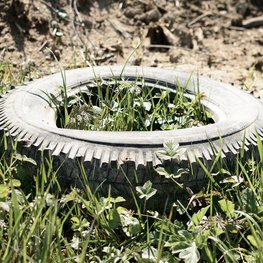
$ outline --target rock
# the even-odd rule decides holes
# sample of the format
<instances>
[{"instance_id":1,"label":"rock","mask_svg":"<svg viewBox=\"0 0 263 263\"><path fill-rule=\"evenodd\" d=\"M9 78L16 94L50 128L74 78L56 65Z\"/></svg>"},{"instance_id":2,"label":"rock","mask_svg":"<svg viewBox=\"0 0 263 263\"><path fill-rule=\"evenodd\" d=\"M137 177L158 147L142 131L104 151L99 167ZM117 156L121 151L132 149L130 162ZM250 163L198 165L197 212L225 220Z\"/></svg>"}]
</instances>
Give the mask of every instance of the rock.
<instances>
[{"instance_id":1,"label":"rock","mask_svg":"<svg viewBox=\"0 0 263 263\"><path fill-rule=\"evenodd\" d=\"M175 21L175 16L172 15L168 13L169 14L165 14L163 17L163 20L165 24L166 27L170 29L172 28Z\"/></svg>"},{"instance_id":2,"label":"rock","mask_svg":"<svg viewBox=\"0 0 263 263\"><path fill-rule=\"evenodd\" d=\"M262 0L251 0L251 4L259 7L262 7Z\"/></svg>"},{"instance_id":3,"label":"rock","mask_svg":"<svg viewBox=\"0 0 263 263\"><path fill-rule=\"evenodd\" d=\"M236 12L244 17L248 10L248 4L244 2L239 2L241 3L237 3L236 8Z\"/></svg>"},{"instance_id":4,"label":"rock","mask_svg":"<svg viewBox=\"0 0 263 263\"><path fill-rule=\"evenodd\" d=\"M168 28L164 27L163 26L163 31L165 36L166 36L167 39L169 44L175 46L177 46L180 40L178 37L179 36L174 35Z\"/></svg>"},{"instance_id":5,"label":"rock","mask_svg":"<svg viewBox=\"0 0 263 263\"><path fill-rule=\"evenodd\" d=\"M176 45L178 42L178 38L170 32L170 30L165 27L163 27L159 25L152 24L149 28L146 37L150 37L150 43L153 45Z\"/></svg>"},{"instance_id":6,"label":"rock","mask_svg":"<svg viewBox=\"0 0 263 263\"><path fill-rule=\"evenodd\" d=\"M173 33L177 36L179 37L180 41L180 46L185 47L192 49L193 47L193 40L192 31L183 27L178 26Z\"/></svg>"},{"instance_id":7,"label":"rock","mask_svg":"<svg viewBox=\"0 0 263 263\"><path fill-rule=\"evenodd\" d=\"M149 24L151 22L157 22L161 17L162 16L158 9L159 8L155 8L139 16L136 16L137 19L142 21L146 23L147 24Z\"/></svg>"},{"instance_id":8,"label":"rock","mask_svg":"<svg viewBox=\"0 0 263 263\"><path fill-rule=\"evenodd\" d=\"M254 40L260 45L263 45L263 37L260 37Z\"/></svg>"},{"instance_id":9,"label":"rock","mask_svg":"<svg viewBox=\"0 0 263 263\"><path fill-rule=\"evenodd\" d=\"M201 27L198 27L200 28L196 28L194 31L194 34L195 38L198 42L202 42L204 38L204 36L203 31Z\"/></svg>"},{"instance_id":10,"label":"rock","mask_svg":"<svg viewBox=\"0 0 263 263\"><path fill-rule=\"evenodd\" d=\"M232 26L241 27L242 26L242 22L243 18L241 15L236 15L238 16L234 16L231 20L231 24Z\"/></svg>"},{"instance_id":11,"label":"rock","mask_svg":"<svg viewBox=\"0 0 263 263\"><path fill-rule=\"evenodd\" d=\"M136 16L141 15L142 11L140 7L138 6L134 6L136 7L127 7L124 11L124 15L127 17L132 19L133 18Z\"/></svg>"},{"instance_id":12,"label":"rock","mask_svg":"<svg viewBox=\"0 0 263 263\"><path fill-rule=\"evenodd\" d=\"M261 58L259 59L258 59L254 65L255 69L258 71L262 72L263 74L263 59Z\"/></svg>"},{"instance_id":13,"label":"rock","mask_svg":"<svg viewBox=\"0 0 263 263\"><path fill-rule=\"evenodd\" d=\"M180 60L182 57L182 53L180 53L176 50L171 50L173 51L170 51L169 61L172 63L176 63L180 62Z\"/></svg>"}]
</instances>

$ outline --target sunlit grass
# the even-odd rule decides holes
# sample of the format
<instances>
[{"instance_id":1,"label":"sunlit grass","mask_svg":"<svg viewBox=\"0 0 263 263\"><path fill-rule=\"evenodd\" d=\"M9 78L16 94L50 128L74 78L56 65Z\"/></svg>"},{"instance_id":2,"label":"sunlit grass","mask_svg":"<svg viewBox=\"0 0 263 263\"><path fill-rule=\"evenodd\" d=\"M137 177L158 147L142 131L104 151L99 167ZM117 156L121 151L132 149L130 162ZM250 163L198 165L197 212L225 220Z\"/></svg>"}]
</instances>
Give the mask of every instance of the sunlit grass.
<instances>
[{"instance_id":1,"label":"sunlit grass","mask_svg":"<svg viewBox=\"0 0 263 263\"><path fill-rule=\"evenodd\" d=\"M36 165L35 161L18 154L15 142L12 149L7 148L6 138L2 135L0 149L0 261L8 263L13 262L180 262L263 262L263 144L258 138L258 148L259 156L256 160L254 153L241 154L231 162L231 168L219 154L212 166L208 167L200 160L200 164L205 171L208 182L199 192L192 192L182 184L178 185L177 180L184 171L179 171L173 164L181 148L169 141L165 144L161 156L172 163L169 171L159 169L160 174L170 179L175 188L179 187L189 192L187 196L177 196L170 205L163 203L158 203L159 210L152 210L149 204L159 194L150 180L138 186L132 195L134 204L133 209L127 208L127 200L120 196L113 198L110 190L106 196L95 195L89 186L88 177L83 166L79 175L83 183L82 189L61 187L57 169L54 169L53 160L45 155ZM4 92L17 83L13 78L12 70L5 68L0 91Z\"/></svg>"},{"instance_id":2,"label":"sunlit grass","mask_svg":"<svg viewBox=\"0 0 263 263\"><path fill-rule=\"evenodd\" d=\"M82 173L84 188L80 189L61 189L58 182L57 171L53 169L52 160L44 157L38 167L29 159L21 160L14 149L8 156L5 151L0 160L1 177L0 182L0 253L2 262L30 261L49 262L53 260L57 262L86 261L96 261L105 260L111 262L125 259L135 261L147 259L151 262L162 261L175 262L180 259L184 262L197 262L201 260L208 262L259 262L263 259L262 250L263 233L262 228L263 205L262 198L262 183L263 179L262 166L262 159L257 162L239 160L235 170L224 170L228 167L215 166L214 170L209 172L217 183L211 182L200 191L184 199L179 196L174 201L174 206L166 207L164 214L157 211L148 209L148 201L155 198L156 191L150 181L143 185L137 187L134 196L136 203L134 210L130 210L125 207L125 199L121 197L113 198L110 193L102 198L93 194L88 184L87 176ZM259 143L259 151L263 145ZM22 169L26 166L32 169ZM166 203L158 204L164 207Z\"/></svg>"},{"instance_id":3,"label":"sunlit grass","mask_svg":"<svg viewBox=\"0 0 263 263\"><path fill-rule=\"evenodd\" d=\"M88 130L102 131L142 131L165 130L171 130L204 125L213 122L210 113L205 110L202 100L206 95L198 93L192 100L185 96L187 87L181 87L180 83L176 83L176 90L164 84L160 85L158 81L150 86L142 77L135 80L111 78L113 79L98 80L87 84L85 89L81 88L83 92L68 96L67 93L66 83L64 83L62 101L52 101L57 109L58 113L58 118L57 122L59 127Z\"/></svg>"}]
</instances>

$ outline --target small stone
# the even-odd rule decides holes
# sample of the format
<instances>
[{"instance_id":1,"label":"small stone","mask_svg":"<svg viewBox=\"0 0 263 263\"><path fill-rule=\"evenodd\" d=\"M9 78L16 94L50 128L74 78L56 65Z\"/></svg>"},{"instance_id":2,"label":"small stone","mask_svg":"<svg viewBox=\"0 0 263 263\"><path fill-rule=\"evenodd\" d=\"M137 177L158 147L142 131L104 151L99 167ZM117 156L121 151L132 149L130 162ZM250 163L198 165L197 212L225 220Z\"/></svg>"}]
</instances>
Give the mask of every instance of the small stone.
<instances>
[{"instance_id":1,"label":"small stone","mask_svg":"<svg viewBox=\"0 0 263 263\"><path fill-rule=\"evenodd\" d=\"M236 12L241 15L243 16L247 13L248 9L248 4L243 2L244 3L240 2L242 3L238 3L236 6Z\"/></svg>"},{"instance_id":2,"label":"small stone","mask_svg":"<svg viewBox=\"0 0 263 263\"><path fill-rule=\"evenodd\" d=\"M140 15L142 12L141 8L137 6L138 7L134 6L136 7L127 7L124 11L124 15L129 18L133 18L137 15Z\"/></svg>"},{"instance_id":3,"label":"small stone","mask_svg":"<svg viewBox=\"0 0 263 263\"><path fill-rule=\"evenodd\" d=\"M178 63L180 60L182 56L182 55L181 53L177 53L179 52L174 50L170 52L170 54L169 59L171 63Z\"/></svg>"},{"instance_id":4,"label":"small stone","mask_svg":"<svg viewBox=\"0 0 263 263\"><path fill-rule=\"evenodd\" d=\"M192 49L193 47L193 36L191 31L190 30L186 30L182 27L177 27L175 31L173 33L177 36L178 36L180 40L180 44L182 47L186 47Z\"/></svg>"},{"instance_id":5,"label":"small stone","mask_svg":"<svg viewBox=\"0 0 263 263\"><path fill-rule=\"evenodd\" d=\"M255 69L258 71L263 72L263 59L258 59L254 65Z\"/></svg>"},{"instance_id":6,"label":"small stone","mask_svg":"<svg viewBox=\"0 0 263 263\"><path fill-rule=\"evenodd\" d=\"M141 20L147 24L149 24L151 22L156 22L160 19L161 15L161 14L158 9L159 8L155 8L151 10L142 15L141 18L138 19Z\"/></svg>"}]
</instances>

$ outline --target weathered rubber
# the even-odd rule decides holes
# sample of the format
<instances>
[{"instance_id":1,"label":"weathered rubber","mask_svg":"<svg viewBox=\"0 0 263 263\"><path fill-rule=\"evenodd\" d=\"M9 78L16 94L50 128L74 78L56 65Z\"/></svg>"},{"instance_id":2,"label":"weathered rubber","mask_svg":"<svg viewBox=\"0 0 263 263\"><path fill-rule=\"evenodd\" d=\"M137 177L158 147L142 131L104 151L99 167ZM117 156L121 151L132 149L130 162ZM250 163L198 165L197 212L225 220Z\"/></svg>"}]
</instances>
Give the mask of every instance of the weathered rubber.
<instances>
[{"instance_id":1,"label":"weathered rubber","mask_svg":"<svg viewBox=\"0 0 263 263\"><path fill-rule=\"evenodd\" d=\"M222 148L222 155L237 154L243 143L249 148L257 143L256 135L263 139L263 104L251 95L231 85L219 82L199 75L197 84L197 77L192 77L187 89L187 96L195 95L198 85L199 92L203 92L206 96L203 102L208 111L212 113L215 123L204 126L170 131L133 132L113 132L76 130L56 128L56 111L51 106L47 94L52 94L59 99L63 82L61 72L32 82L25 86L20 86L6 94L0 101L0 128L5 130L9 135L25 143L27 147L51 151L52 155L70 159L81 159L86 163L96 163L97 173L102 166L104 173L109 173L103 177L112 182L122 182L126 180L123 176L115 176L114 172L106 172L116 166L116 172L122 164L127 164L127 174L132 174L134 170L142 171L148 167L155 167L161 164L156 152L163 148L163 143L169 140L174 140L187 151L179 158L183 161L195 162L197 157L205 161L213 159L218 149ZM189 73L163 69L144 67L127 66L123 72L123 67L117 66L87 68L65 71L65 77L68 94L78 93L83 85L97 78L103 78L122 77L126 79L144 78L146 82L162 84L164 89L168 86L176 89L176 83L185 86L189 79ZM145 181L145 176L136 179L138 184ZM210 148L212 143L215 151ZM191 178L196 181L199 178Z\"/></svg>"}]
</instances>

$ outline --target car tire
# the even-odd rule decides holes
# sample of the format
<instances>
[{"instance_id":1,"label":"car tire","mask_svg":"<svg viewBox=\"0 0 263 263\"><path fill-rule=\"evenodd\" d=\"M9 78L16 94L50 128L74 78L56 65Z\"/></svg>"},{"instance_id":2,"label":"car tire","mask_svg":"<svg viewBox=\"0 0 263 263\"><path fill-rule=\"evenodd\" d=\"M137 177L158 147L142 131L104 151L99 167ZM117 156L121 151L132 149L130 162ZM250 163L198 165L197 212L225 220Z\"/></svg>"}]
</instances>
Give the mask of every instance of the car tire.
<instances>
[{"instance_id":1,"label":"car tire","mask_svg":"<svg viewBox=\"0 0 263 263\"><path fill-rule=\"evenodd\" d=\"M54 156L59 164L64 163L64 175L71 180L75 180L79 173L79 163L83 164L86 172L89 176L89 181L102 182L109 184L115 184L117 188L123 188L123 184L133 185L140 185L148 180L152 181L157 188L164 189L164 185L169 185L170 181L155 173L154 168L163 164L157 153L163 148L163 144L167 141L174 141L186 150L180 157L178 164L185 167L197 165L196 161L197 157L204 163L208 163L214 160L220 150L222 157L231 158L239 152L241 148L250 149L257 145L257 138L263 139L263 107L261 102L250 94L234 86L201 76L189 78L189 73L157 68L129 66L124 68L120 66L101 66L101 67L74 69L48 76L31 82L26 85L15 88L3 96L0 101L0 128L8 134L10 138L16 139L31 156L35 156L39 150L44 150ZM164 89L176 89L178 82L182 86L187 86L185 95L191 98L195 96L197 90L204 93L205 97L202 102L206 108L212 115L215 123L203 126L169 131L153 131L149 132L133 131L116 132L75 130L58 128L56 124L56 111L48 98L47 93L58 99L61 95L61 87L66 80L67 94L73 94L78 92L89 83L99 78L107 79L115 77L133 81L139 77L144 79L146 83L157 83ZM201 171L187 175L181 180L187 185L195 184L203 178Z\"/></svg>"}]
</instances>

